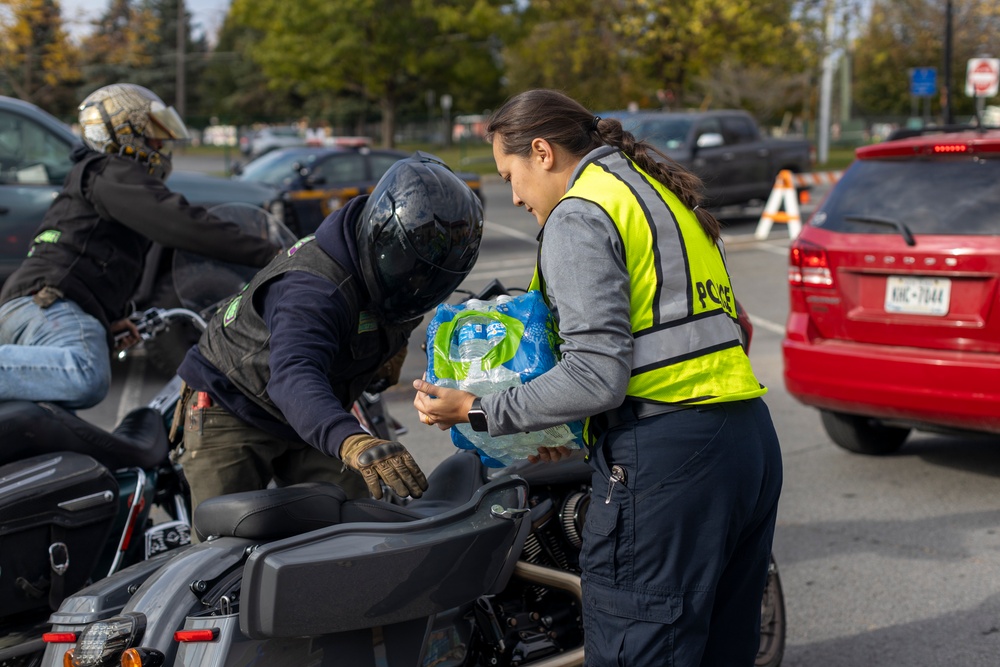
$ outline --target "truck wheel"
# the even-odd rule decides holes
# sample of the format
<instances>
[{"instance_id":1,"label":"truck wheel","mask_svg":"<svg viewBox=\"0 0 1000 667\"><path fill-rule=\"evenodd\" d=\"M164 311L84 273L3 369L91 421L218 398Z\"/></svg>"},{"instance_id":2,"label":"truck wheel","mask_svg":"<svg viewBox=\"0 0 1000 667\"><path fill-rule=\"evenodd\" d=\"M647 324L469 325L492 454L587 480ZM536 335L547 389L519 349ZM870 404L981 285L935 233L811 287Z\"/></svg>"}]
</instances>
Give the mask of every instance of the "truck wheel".
<instances>
[{"instance_id":1,"label":"truck wheel","mask_svg":"<svg viewBox=\"0 0 1000 667\"><path fill-rule=\"evenodd\" d=\"M187 352L199 339L200 333L193 325L185 321L171 323L169 329L144 343L148 362L159 372L168 376L174 375ZM163 308L182 307L170 276L166 275L160 278L154 289L151 301L152 305Z\"/></svg>"},{"instance_id":2,"label":"truck wheel","mask_svg":"<svg viewBox=\"0 0 1000 667\"><path fill-rule=\"evenodd\" d=\"M834 443L847 450L855 453L878 456L894 453L901 448L910 432L909 428L887 426L871 418L821 410L821 419L825 430Z\"/></svg>"}]
</instances>

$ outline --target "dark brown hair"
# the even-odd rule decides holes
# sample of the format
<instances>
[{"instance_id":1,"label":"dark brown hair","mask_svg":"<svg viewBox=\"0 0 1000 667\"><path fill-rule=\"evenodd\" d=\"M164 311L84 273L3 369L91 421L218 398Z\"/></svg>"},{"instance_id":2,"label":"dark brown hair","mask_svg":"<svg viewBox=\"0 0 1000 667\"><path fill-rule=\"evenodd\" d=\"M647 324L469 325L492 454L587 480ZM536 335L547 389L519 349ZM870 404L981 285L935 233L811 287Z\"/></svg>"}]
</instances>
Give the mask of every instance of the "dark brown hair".
<instances>
[{"instance_id":1,"label":"dark brown hair","mask_svg":"<svg viewBox=\"0 0 1000 667\"><path fill-rule=\"evenodd\" d=\"M528 90L512 97L490 116L486 126L486 140L492 142L498 135L503 153L525 157L530 156L532 139L541 138L561 147L579 159L602 145L613 146L621 150L644 171L672 191L684 205L693 210L704 231L716 242L720 236L720 225L713 215L700 206L702 199L702 183L700 179L646 141L639 141L615 119L599 119L579 103L559 91L544 89Z\"/></svg>"}]
</instances>

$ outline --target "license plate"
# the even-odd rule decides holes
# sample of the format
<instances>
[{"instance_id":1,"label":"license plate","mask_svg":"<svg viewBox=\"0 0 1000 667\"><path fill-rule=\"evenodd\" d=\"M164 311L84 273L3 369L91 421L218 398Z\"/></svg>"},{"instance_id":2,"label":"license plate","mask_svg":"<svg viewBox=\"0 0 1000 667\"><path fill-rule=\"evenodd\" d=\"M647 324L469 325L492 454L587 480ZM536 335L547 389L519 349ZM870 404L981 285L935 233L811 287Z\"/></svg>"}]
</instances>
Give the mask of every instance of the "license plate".
<instances>
[{"instance_id":1,"label":"license plate","mask_svg":"<svg viewBox=\"0 0 1000 667\"><path fill-rule=\"evenodd\" d=\"M890 276L887 281L884 305L886 312L897 313L942 316L948 314L950 303L951 280L946 278L925 278Z\"/></svg>"},{"instance_id":2,"label":"license plate","mask_svg":"<svg viewBox=\"0 0 1000 667\"><path fill-rule=\"evenodd\" d=\"M145 538L145 550L147 559L155 555L190 544L190 527L186 521L172 521L155 525L146 531Z\"/></svg>"}]
</instances>

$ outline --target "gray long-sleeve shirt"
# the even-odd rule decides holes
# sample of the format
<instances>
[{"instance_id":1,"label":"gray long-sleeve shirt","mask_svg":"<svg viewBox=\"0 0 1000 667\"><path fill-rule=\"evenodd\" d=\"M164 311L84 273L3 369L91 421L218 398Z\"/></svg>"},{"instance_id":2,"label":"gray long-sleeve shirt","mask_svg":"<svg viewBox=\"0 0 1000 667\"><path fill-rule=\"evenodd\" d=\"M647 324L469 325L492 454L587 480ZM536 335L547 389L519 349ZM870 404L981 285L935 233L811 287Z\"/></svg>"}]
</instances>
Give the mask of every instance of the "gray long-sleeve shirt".
<instances>
[{"instance_id":1,"label":"gray long-sleeve shirt","mask_svg":"<svg viewBox=\"0 0 1000 667\"><path fill-rule=\"evenodd\" d=\"M596 415L619 406L625 398L631 369L633 342L630 319L630 281L624 258L624 249L615 224L601 207L584 200L571 198L561 201L549 215L543 227L540 266L550 304L562 339L561 359L554 368L526 384L483 397L483 407L488 417L489 433L494 436L541 429ZM586 164L618 150L611 147L601 147L583 158L568 182L571 188Z\"/></svg>"}]
</instances>

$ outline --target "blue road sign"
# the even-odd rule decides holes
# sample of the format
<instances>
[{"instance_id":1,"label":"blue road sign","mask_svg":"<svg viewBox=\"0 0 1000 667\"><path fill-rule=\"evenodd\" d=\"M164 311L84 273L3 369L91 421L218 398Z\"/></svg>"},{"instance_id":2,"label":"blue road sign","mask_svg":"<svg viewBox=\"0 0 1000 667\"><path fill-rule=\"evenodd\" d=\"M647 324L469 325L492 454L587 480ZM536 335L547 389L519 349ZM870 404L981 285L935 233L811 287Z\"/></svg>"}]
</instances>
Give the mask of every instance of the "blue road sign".
<instances>
[{"instance_id":1,"label":"blue road sign","mask_svg":"<svg viewBox=\"0 0 1000 667\"><path fill-rule=\"evenodd\" d=\"M928 97L937 94L936 73L936 67L922 67L909 69L910 79L910 95L920 97Z\"/></svg>"}]
</instances>

